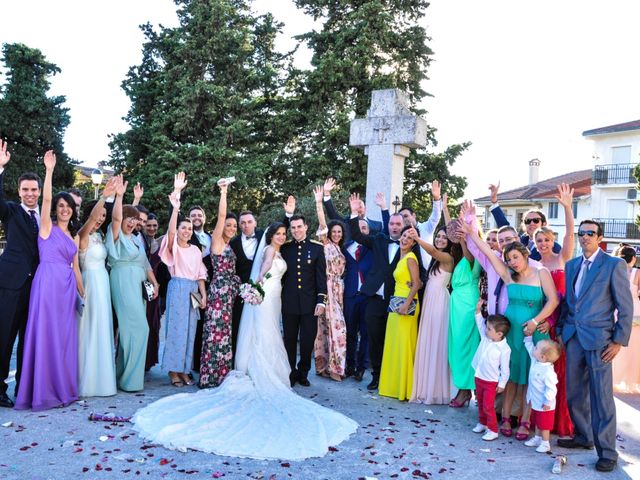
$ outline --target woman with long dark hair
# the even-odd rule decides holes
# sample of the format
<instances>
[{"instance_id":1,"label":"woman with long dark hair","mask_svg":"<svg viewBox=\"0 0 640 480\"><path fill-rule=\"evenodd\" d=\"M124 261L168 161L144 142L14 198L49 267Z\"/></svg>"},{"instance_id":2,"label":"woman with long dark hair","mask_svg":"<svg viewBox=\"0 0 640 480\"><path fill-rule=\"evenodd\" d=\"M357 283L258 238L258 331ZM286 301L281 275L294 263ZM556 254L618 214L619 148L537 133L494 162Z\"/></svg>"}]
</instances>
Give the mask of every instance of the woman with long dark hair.
<instances>
[{"instance_id":1,"label":"woman with long dark hair","mask_svg":"<svg viewBox=\"0 0 640 480\"><path fill-rule=\"evenodd\" d=\"M52 178L57 156L49 150L44 157L46 172L43 188L43 197L38 242L40 261L33 280L29 305L29 315L26 329L21 381L15 405L15 409L43 410L68 404L78 399L78 346L76 310L77 295L84 296L84 290L78 262L78 244L75 201L67 192L61 192L52 198Z\"/></svg>"},{"instance_id":2,"label":"woman with long dark hair","mask_svg":"<svg viewBox=\"0 0 640 480\"><path fill-rule=\"evenodd\" d=\"M430 254L432 258L427 271L427 280L419 329L414 366L413 389L410 402L430 404L446 404L450 398L451 375L448 360L448 333L450 302L449 285L453 271L462 256L460 246L454 243L447 237L446 228L442 227L436 231L433 245L423 240L415 232L414 237L420 246Z\"/></svg>"},{"instance_id":3,"label":"woman with long dark hair","mask_svg":"<svg viewBox=\"0 0 640 480\"><path fill-rule=\"evenodd\" d=\"M327 302L325 311L318 318L318 328L314 346L316 371L318 375L328 376L337 381L341 381L345 374L346 358L346 325L343 310L344 282L343 277L347 261L341 250L345 237L344 226L341 221L331 220L327 226L323 208L323 186L317 186L314 191L316 210L319 222L318 231L318 236L324 247L327 277Z\"/></svg>"}]
</instances>

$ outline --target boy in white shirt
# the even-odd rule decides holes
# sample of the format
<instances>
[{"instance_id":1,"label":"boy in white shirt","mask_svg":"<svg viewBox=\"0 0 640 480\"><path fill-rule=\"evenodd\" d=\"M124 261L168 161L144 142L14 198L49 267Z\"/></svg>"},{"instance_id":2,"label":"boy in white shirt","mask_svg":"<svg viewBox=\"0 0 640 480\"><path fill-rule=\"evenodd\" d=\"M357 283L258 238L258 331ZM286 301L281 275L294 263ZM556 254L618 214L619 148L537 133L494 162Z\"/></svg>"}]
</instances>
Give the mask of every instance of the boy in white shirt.
<instances>
[{"instance_id":1,"label":"boy in white shirt","mask_svg":"<svg viewBox=\"0 0 640 480\"><path fill-rule=\"evenodd\" d=\"M472 362L472 366L475 371L476 397L478 408L479 423L471 430L476 433L484 433L482 440L491 441L498 438L498 427L495 409L495 402L496 394L503 391L509 379L510 372L509 365L511 351L505 338L510 328L509 320L501 314L489 315L485 323L484 318L481 313L482 300L477 304L475 317L481 340Z\"/></svg>"},{"instance_id":2,"label":"boy in white shirt","mask_svg":"<svg viewBox=\"0 0 640 480\"><path fill-rule=\"evenodd\" d=\"M535 436L524 443L526 446L535 447L537 452L544 453L551 451L549 440L550 432L553 428L556 402L557 387L558 379L552 364L561 356L561 347L557 342L550 340L541 340L534 346L531 336L525 336L524 344L531 358L531 363L526 400L531 407L531 424L536 426Z\"/></svg>"}]
</instances>

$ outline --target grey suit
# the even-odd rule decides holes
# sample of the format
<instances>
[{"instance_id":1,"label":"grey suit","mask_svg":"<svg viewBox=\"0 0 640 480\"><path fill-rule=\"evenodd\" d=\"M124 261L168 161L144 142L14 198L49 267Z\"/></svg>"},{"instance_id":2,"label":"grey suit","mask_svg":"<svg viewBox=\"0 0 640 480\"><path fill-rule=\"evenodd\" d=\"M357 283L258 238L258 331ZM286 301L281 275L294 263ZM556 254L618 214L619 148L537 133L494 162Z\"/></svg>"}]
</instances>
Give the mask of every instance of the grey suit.
<instances>
[{"instance_id":1,"label":"grey suit","mask_svg":"<svg viewBox=\"0 0 640 480\"><path fill-rule=\"evenodd\" d=\"M612 341L626 347L631 333L633 310L633 304L624 260L609 255L600 250L587 272L577 297L575 291L575 285L584 257L575 258L566 264L566 293L556 331L566 345L566 379L567 401L571 418L575 427L575 441L584 444L595 444L599 458L617 460L618 455L615 449L616 433L616 414L613 396L611 363L605 363L600 356ZM613 313L617 310L617 321Z\"/></svg>"}]
</instances>

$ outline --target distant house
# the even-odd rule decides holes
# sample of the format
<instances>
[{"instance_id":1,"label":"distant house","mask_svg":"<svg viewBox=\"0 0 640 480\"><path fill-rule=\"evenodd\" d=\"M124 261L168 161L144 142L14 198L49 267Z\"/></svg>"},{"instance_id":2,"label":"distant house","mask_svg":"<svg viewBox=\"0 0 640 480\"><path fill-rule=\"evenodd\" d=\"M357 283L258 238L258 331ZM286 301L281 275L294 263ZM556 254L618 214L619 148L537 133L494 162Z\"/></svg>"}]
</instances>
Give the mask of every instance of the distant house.
<instances>
[{"instance_id":1,"label":"distant house","mask_svg":"<svg viewBox=\"0 0 640 480\"><path fill-rule=\"evenodd\" d=\"M520 230L524 214L529 210L534 208L542 210L547 218L547 225L557 233L557 238L562 239L565 233L565 221L563 207L556 201L557 187L560 183L568 183L574 190L573 214L576 219L576 225L583 219L588 218L592 215L591 206L591 192L592 170L580 170L540 181L538 180L539 174L540 160L534 159L529 162L529 181L527 185L498 194L498 202L510 224ZM496 225L490 210L492 205L490 195L475 200L476 205L483 210L481 219L486 228L495 228Z\"/></svg>"},{"instance_id":2,"label":"distant house","mask_svg":"<svg viewBox=\"0 0 640 480\"><path fill-rule=\"evenodd\" d=\"M594 162L592 174L592 216L603 224L605 240L609 251L622 241L640 248L640 230L636 222L639 212L637 182L634 171L640 160L640 120L633 121L589 130L582 132L584 138L593 142L593 158Z\"/></svg>"}]
</instances>

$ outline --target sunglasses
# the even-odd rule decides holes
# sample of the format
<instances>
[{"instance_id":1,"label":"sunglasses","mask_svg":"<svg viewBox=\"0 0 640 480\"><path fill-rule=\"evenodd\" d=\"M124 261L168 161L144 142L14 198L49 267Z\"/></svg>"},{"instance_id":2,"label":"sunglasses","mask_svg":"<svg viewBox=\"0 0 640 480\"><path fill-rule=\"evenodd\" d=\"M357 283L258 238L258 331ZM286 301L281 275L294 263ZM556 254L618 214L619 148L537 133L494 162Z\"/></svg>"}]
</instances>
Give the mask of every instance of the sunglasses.
<instances>
[{"instance_id":1,"label":"sunglasses","mask_svg":"<svg viewBox=\"0 0 640 480\"><path fill-rule=\"evenodd\" d=\"M589 237L593 237L597 236L597 232L596 231L584 230L579 230L578 232L578 236L581 237L585 236L585 235Z\"/></svg>"},{"instance_id":2,"label":"sunglasses","mask_svg":"<svg viewBox=\"0 0 640 480\"><path fill-rule=\"evenodd\" d=\"M527 225L533 223L537 224L541 222L541 218L537 217L535 218L529 218L524 220L524 223Z\"/></svg>"}]
</instances>

